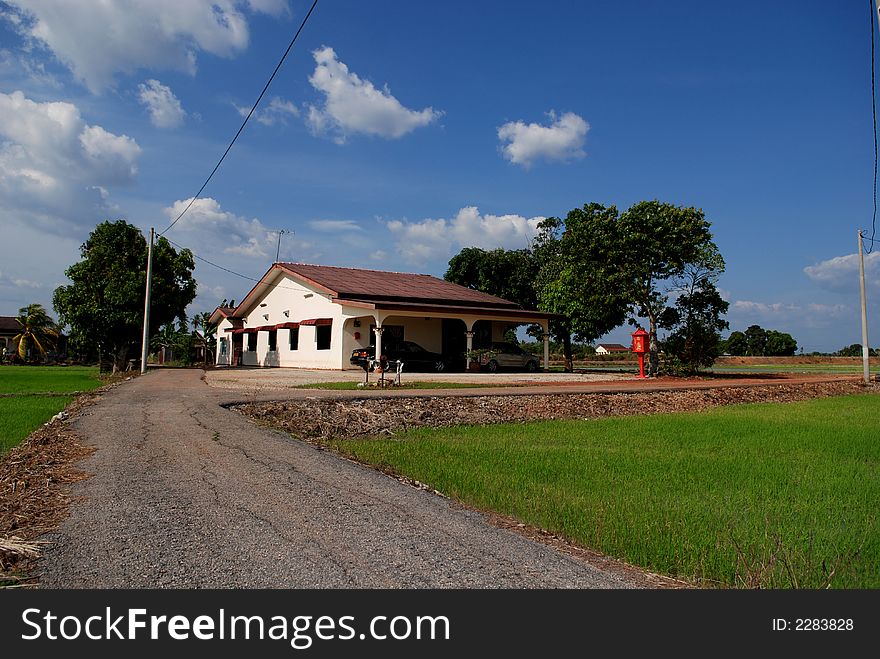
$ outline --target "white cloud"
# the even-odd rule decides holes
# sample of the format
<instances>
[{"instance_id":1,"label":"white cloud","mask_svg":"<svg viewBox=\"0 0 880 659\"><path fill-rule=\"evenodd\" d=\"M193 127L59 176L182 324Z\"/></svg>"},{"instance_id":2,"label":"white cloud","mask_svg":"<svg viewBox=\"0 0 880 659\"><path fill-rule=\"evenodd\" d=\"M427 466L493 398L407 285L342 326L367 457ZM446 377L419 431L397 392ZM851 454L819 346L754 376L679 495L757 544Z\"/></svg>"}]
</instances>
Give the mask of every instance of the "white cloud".
<instances>
[{"instance_id":1,"label":"white cloud","mask_svg":"<svg viewBox=\"0 0 880 659\"><path fill-rule=\"evenodd\" d=\"M462 247L477 247L488 249L501 247L509 249L526 248L537 232L537 227L544 217L527 218L517 214L499 215L481 215L477 207L471 206L460 209L453 219L427 219L417 222L394 220L385 223L395 237L397 251L407 260L414 263L447 259Z\"/></svg>"},{"instance_id":2,"label":"white cloud","mask_svg":"<svg viewBox=\"0 0 880 659\"><path fill-rule=\"evenodd\" d=\"M315 220L309 222L309 227L316 231L325 232L360 231L364 229L356 222L352 220Z\"/></svg>"},{"instance_id":3,"label":"white cloud","mask_svg":"<svg viewBox=\"0 0 880 659\"><path fill-rule=\"evenodd\" d=\"M7 288L16 288L39 289L43 288L43 284L27 279L9 275L3 271L0 271L0 287Z\"/></svg>"},{"instance_id":4,"label":"white cloud","mask_svg":"<svg viewBox=\"0 0 880 659\"><path fill-rule=\"evenodd\" d=\"M175 231L180 233L183 241L195 245L206 248L211 252L218 252L256 258L268 258L270 254L274 258L277 239L277 232L269 230L257 217L249 219L221 209L221 205L214 198L198 198L174 227ZM191 198L177 201L164 210L170 222L178 217L190 202Z\"/></svg>"},{"instance_id":5,"label":"white cloud","mask_svg":"<svg viewBox=\"0 0 880 659\"><path fill-rule=\"evenodd\" d=\"M182 124L186 115L179 100L168 86L164 85L155 79L150 79L138 86L139 92L139 100L149 111L152 124L159 128L176 128Z\"/></svg>"},{"instance_id":6,"label":"white cloud","mask_svg":"<svg viewBox=\"0 0 880 659\"><path fill-rule=\"evenodd\" d=\"M137 162L141 149L131 137L113 134L100 126L86 124L76 105L64 102L35 102L17 91L10 94L0 93L0 184L0 209L9 217L56 232L69 225L87 226L99 219L104 219L113 208L109 203L107 186L129 183L137 174Z\"/></svg>"},{"instance_id":7,"label":"white cloud","mask_svg":"<svg viewBox=\"0 0 880 659\"><path fill-rule=\"evenodd\" d=\"M112 85L116 73L131 73L139 69L174 70L195 74L198 53L202 51L224 57L233 56L247 46L250 37L245 10L278 15L287 12L287 3L279 0L136 0L59 2L55 0L7 0L11 10L5 17L11 26L31 41L47 48L91 90L97 93Z\"/></svg>"},{"instance_id":8,"label":"white cloud","mask_svg":"<svg viewBox=\"0 0 880 659\"><path fill-rule=\"evenodd\" d=\"M799 302L777 302L769 303L746 300L737 300L731 304L729 312L731 328L743 330L747 326L755 323L775 328L775 326L812 328L826 328L840 325L841 321L856 320L857 312L849 305L838 303L827 304L818 302L803 303Z\"/></svg>"},{"instance_id":9,"label":"white cloud","mask_svg":"<svg viewBox=\"0 0 880 659\"><path fill-rule=\"evenodd\" d=\"M521 121L505 123L497 129L498 138L502 143L502 152L505 159L528 168L538 159L563 162L582 158L586 155L582 148L590 126L583 118L569 111L557 118L555 112L551 111L547 114L551 124L546 126L535 123L526 124Z\"/></svg>"},{"instance_id":10,"label":"white cloud","mask_svg":"<svg viewBox=\"0 0 880 659\"><path fill-rule=\"evenodd\" d=\"M277 97L273 97L263 109L258 109L251 117L263 125L272 126L277 123L286 124L288 117L300 117L300 110L290 101ZM251 107L234 105L236 109L242 117L246 117L250 113Z\"/></svg>"},{"instance_id":11,"label":"white cloud","mask_svg":"<svg viewBox=\"0 0 880 659\"><path fill-rule=\"evenodd\" d=\"M804 268L804 272L813 282L826 289L839 293L857 291L859 287L859 267L858 254L854 253L832 258ZM880 288L880 251L874 251L864 257L866 284L873 288Z\"/></svg>"},{"instance_id":12,"label":"white cloud","mask_svg":"<svg viewBox=\"0 0 880 659\"><path fill-rule=\"evenodd\" d=\"M317 67L309 79L313 87L325 95L323 107L309 106L307 122L315 134L331 133L337 143L344 143L348 135L360 133L391 139L399 138L420 127L429 125L443 114L430 107L417 111L405 107L392 95L387 85L380 91L370 81L361 79L357 74L350 72L346 64L338 60L334 49L325 46L313 52Z\"/></svg>"}]
</instances>

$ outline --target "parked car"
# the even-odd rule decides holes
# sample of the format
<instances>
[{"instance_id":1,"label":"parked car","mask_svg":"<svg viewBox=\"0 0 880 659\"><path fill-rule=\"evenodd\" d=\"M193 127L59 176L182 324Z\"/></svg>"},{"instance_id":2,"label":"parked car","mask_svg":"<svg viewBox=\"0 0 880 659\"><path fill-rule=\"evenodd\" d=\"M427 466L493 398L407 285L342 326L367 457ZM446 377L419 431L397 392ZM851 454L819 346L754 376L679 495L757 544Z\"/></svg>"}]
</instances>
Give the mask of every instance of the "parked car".
<instances>
[{"instance_id":1,"label":"parked car","mask_svg":"<svg viewBox=\"0 0 880 659\"><path fill-rule=\"evenodd\" d=\"M404 362L403 371L427 371L442 372L449 369L449 360L441 354L429 351L418 344L410 341L401 341L387 346L383 345L383 352L391 362L398 361ZM369 362L375 358L375 344L365 348L358 348L352 351L350 363L367 370Z\"/></svg>"},{"instance_id":2,"label":"parked car","mask_svg":"<svg viewBox=\"0 0 880 659\"><path fill-rule=\"evenodd\" d=\"M525 351L517 344L506 342L493 342L489 350L482 354L480 360L481 365L490 372L496 372L502 369L523 370L530 372L536 372L540 366L537 357Z\"/></svg>"}]
</instances>

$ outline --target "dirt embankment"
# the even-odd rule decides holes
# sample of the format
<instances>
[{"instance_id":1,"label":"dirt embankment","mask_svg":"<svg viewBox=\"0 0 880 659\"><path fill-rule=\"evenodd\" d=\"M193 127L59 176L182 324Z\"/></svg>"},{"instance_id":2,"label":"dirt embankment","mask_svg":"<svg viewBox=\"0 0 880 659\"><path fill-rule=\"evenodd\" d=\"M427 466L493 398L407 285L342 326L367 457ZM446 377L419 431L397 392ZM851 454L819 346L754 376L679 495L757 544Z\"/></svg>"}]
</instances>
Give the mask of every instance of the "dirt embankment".
<instances>
[{"instance_id":1,"label":"dirt embankment","mask_svg":"<svg viewBox=\"0 0 880 659\"><path fill-rule=\"evenodd\" d=\"M705 410L727 404L761 402L788 402L853 393L880 392L880 386L847 381L741 387L722 387L706 389L621 393L587 393L556 395L518 395L462 397L435 397L431 396L334 400L313 398L304 400L240 404L233 408L260 423L274 427L306 440L382 436L421 426L443 427L447 426L560 419L584 419L611 416L634 415Z\"/></svg>"}]
</instances>

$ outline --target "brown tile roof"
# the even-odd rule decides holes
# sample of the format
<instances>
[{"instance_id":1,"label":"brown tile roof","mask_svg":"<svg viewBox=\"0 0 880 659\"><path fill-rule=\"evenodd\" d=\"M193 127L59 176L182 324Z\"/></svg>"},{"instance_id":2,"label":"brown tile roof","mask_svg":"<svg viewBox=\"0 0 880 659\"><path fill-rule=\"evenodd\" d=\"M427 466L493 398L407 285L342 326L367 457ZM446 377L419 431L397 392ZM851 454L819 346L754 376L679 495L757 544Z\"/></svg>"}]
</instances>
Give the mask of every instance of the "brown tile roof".
<instances>
[{"instance_id":1,"label":"brown tile roof","mask_svg":"<svg viewBox=\"0 0 880 659\"><path fill-rule=\"evenodd\" d=\"M477 305L482 306L519 308L515 303L452 283L429 275L293 263L279 263L280 267L313 283L342 299L419 301L436 304L454 303L466 306Z\"/></svg>"},{"instance_id":2,"label":"brown tile roof","mask_svg":"<svg viewBox=\"0 0 880 659\"><path fill-rule=\"evenodd\" d=\"M478 306L474 305L446 304L425 301L421 302L410 302L394 300L336 299L338 304L355 303L354 306L361 306L385 310L416 311L422 311L426 313L439 312L459 314L476 313L487 314L497 316L506 316L536 318L543 318L548 319L558 317L558 314L531 310L524 310L516 306L504 307L497 306L491 307Z\"/></svg>"},{"instance_id":3,"label":"brown tile roof","mask_svg":"<svg viewBox=\"0 0 880 659\"><path fill-rule=\"evenodd\" d=\"M21 327L14 316L6 317L8 316L0 316L0 331L5 332L13 332L18 333Z\"/></svg>"}]
</instances>

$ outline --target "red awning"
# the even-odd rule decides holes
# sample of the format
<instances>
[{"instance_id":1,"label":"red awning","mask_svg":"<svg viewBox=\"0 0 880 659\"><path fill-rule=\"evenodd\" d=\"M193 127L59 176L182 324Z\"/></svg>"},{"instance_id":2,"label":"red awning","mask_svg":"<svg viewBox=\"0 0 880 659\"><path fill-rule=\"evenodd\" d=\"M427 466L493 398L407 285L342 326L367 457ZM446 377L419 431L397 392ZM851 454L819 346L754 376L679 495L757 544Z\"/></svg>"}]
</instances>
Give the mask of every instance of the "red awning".
<instances>
[{"instance_id":1,"label":"red awning","mask_svg":"<svg viewBox=\"0 0 880 659\"><path fill-rule=\"evenodd\" d=\"M299 327L300 323L296 322L284 322L274 326L275 329L295 329Z\"/></svg>"},{"instance_id":2,"label":"red awning","mask_svg":"<svg viewBox=\"0 0 880 659\"><path fill-rule=\"evenodd\" d=\"M256 333L258 330L258 328L241 328L237 329L233 329L232 332L234 334L245 334Z\"/></svg>"},{"instance_id":3,"label":"red awning","mask_svg":"<svg viewBox=\"0 0 880 659\"><path fill-rule=\"evenodd\" d=\"M277 328L273 325L268 325L264 326L261 326L254 328L254 331L272 331L276 329Z\"/></svg>"},{"instance_id":4,"label":"red awning","mask_svg":"<svg viewBox=\"0 0 880 659\"><path fill-rule=\"evenodd\" d=\"M332 325L332 318L319 318L315 319L309 319L300 321L299 325L314 326L327 326Z\"/></svg>"}]
</instances>

